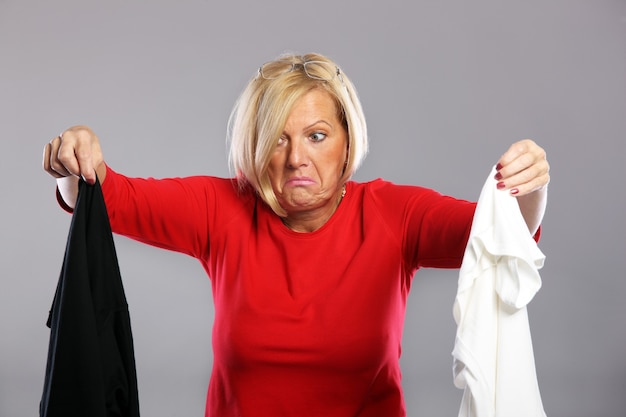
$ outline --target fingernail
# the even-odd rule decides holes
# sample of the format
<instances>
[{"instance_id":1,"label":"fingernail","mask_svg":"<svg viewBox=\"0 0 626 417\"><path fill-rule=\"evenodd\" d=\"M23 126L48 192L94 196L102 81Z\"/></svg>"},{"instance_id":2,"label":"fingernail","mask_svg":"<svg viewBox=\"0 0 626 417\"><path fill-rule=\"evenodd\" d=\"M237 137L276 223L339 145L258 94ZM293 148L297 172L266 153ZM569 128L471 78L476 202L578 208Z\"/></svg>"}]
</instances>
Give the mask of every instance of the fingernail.
<instances>
[{"instance_id":1,"label":"fingernail","mask_svg":"<svg viewBox=\"0 0 626 417\"><path fill-rule=\"evenodd\" d=\"M501 181L497 183L497 189L501 189L505 188L505 186L504 182Z\"/></svg>"},{"instance_id":2,"label":"fingernail","mask_svg":"<svg viewBox=\"0 0 626 417\"><path fill-rule=\"evenodd\" d=\"M510 190L510 194L512 195L516 195L520 192L519 191L517 188L513 188Z\"/></svg>"},{"instance_id":3,"label":"fingernail","mask_svg":"<svg viewBox=\"0 0 626 417\"><path fill-rule=\"evenodd\" d=\"M502 179L502 174L499 172L497 172L494 177L494 179L498 181Z\"/></svg>"},{"instance_id":4,"label":"fingernail","mask_svg":"<svg viewBox=\"0 0 626 417\"><path fill-rule=\"evenodd\" d=\"M95 179L85 178L87 177L81 176L84 181L88 184L90 185L94 185L95 183Z\"/></svg>"},{"instance_id":5,"label":"fingernail","mask_svg":"<svg viewBox=\"0 0 626 417\"><path fill-rule=\"evenodd\" d=\"M500 164L502 163L498 163L496 166L496 170L498 171L502 169L504 167Z\"/></svg>"}]
</instances>

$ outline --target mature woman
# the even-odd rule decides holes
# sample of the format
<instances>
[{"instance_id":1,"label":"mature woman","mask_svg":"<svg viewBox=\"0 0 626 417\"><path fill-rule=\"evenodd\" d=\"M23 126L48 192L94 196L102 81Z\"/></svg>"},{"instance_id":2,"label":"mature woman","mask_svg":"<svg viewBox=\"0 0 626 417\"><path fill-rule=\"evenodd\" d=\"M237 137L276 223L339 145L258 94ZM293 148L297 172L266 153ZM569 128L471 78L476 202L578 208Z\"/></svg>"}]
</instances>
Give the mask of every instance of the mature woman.
<instances>
[{"instance_id":1,"label":"mature woman","mask_svg":"<svg viewBox=\"0 0 626 417\"><path fill-rule=\"evenodd\" d=\"M79 176L94 183L96 173L101 183L113 231L156 246L192 255L200 261L211 279L215 308L213 335L214 361L206 408L206 416L342 416L405 416L399 359L406 299L414 273L421 267L459 268L476 206L421 187L396 185L382 180L360 183L349 180L367 153L366 123L352 82L335 63L322 55L310 54L301 56L287 55L263 65L238 100L230 122L231 148L230 157L235 179L204 176L167 179L141 179L124 177L105 164L98 138L88 127L72 127L46 145L43 159L44 169L57 179L59 200L70 208L75 204ZM543 149L528 139L513 144L497 162L497 187L516 196L531 234L537 232L545 207L549 168Z\"/></svg>"}]
</instances>

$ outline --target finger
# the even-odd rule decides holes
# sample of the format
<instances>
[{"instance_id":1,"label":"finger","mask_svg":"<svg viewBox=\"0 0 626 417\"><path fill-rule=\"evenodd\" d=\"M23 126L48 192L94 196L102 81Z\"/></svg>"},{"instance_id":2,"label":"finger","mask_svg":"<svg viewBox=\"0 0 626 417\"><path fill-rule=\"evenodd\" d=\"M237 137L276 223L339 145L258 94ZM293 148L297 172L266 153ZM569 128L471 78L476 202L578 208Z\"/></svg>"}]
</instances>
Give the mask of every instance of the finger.
<instances>
[{"instance_id":1,"label":"finger","mask_svg":"<svg viewBox=\"0 0 626 417\"><path fill-rule=\"evenodd\" d=\"M51 155L51 151L52 147L51 143L47 143L44 147L43 151L42 164L44 171L56 178L61 178L62 176L54 170L51 167L51 160L50 162Z\"/></svg>"},{"instance_id":2,"label":"finger","mask_svg":"<svg viewBox=\"0 0 626 417\"><path fill-rule=\"evenodd\" d=\"M529 139L525 139L512 144L510 148L499 158L496 168L498 172L500 172L503 177L509 176L524 169L528 165L532 164L535 159L541 159L544 152L535 142Z\"/></svg>"},{"instance_id":3,"label":"finger","mask_svg":"<svg viewBox=\"0 0 626 417\"><path fill-rule=\"evenodd\" d=\"M102 153L100 147L98 138L94 132L87 126L75 126L69 129L76 137L76 143L74 147L74 155L79 165L80 170L79 175L86 181L91 184L95 183L97 179L96 169L102 161Z\"/></svg>"},{"instance_id":4,"label":"finger","mask_svg":"<svg viewBox=\"0 0 626 417\"><path fill-rule=\"evenodd\" d=\"M90 184L94 184L96 180L96 176L93 158L93 145L91 141L84 140L78 142L75 148L74 152L79 165L80 170L80 174L84 180Z\"/></svg>"},{"instance_id":5,"label":"finger","mask_svg":"<svg viewBox=\"0 0 626 417\"><path fill-rule=\"evenodd\" d=\"M535 156L527 153L526 153L519 156L500 169L496 175L496 179L504 182L511 186L528 181L534 177L542 174L543 169L542 164L543 160L537 160Z\"/></svg>"},{"instance_id":6,"label":"finger","mask_svg":"<svg viewBox=\"0 0 626 417\"><path fill-rule=\"evenodd\" d=\"M58 158L58 152L61 145L62 140L60 136L55 138L48 143L44 149L44 169L50 174L56 178L64 177L72 175Z\"/></svg>"},{"instance_id":7,"label":"finger","mask_svg":"<svg viewBox=\"0 0 626 417\"><path fill-rule=\"evenodd\" d=\"M510 188L517 187L523 184L528 183L534 180L535 178L539 178L543 176L548 172L547 163L546 161L540 161L538 162L519 170L513 174L502 178L501 182L505 183L507 187L505 188ZM518 165L516 164L522 165L522 162L514 162L511 164Z\"/></svg>"},{"instance_id":8,"label":"finger","mask_svg":"<svg viewBox=\"0 0 626 417\"><path fill-rule=\"evenodd\" d=\"M549 180L549 165L546 158L545 150L537 145L534 141L527 139L513 144L501 158L497 166L498 172L494 175L497 181L497 188L503 190L507 190L514 195L524 195L532 192L548 184Z\"/></svg>"},{"instance_id":9,"label":"finger","mask_svg":"<svg viewBox=\"0 0 626 417\"><path fill-rule=\"evenodd\" d=\"M55 154L56 156L56 160L58 165L63 167L70 175L78 176L80 173L80 167L77 158L76 158L74 149L77 141L75 136L73 133L66 131L60 137L59 144L55 152L54 146L52 150L53 154L51 161L53 168L56 169L55 162Z\"/></svg>"},{"instance_id":10,"label":"finger","mask_svg":"<svg viewBox=\"0 0 626 417\"><path fill-rule=\"evenodd\" d=\"M90 183L95 183L95 175L93 167L92 141L91 132L87 129L79 127L67 129L61 136L61 143L58 149L57 158L59 162L71 175L80 176Z\"/></svg>"},{"instance_id":11,"label":"finger","mask_svg":"<svg viewBox=\"0 0 626 417\"><path fill-rule=\"evenodd\" d=\"M501 158L496 167L497 171L496 180L505 180L510 177L523 171L536 164L547 165L546 155L545 150L530 140L526 140L514 143L505 154Z\"/></svg>"},{"instance_id":12,"label":"finger","mask_svg":"<svg viewBox=\"0 0 626 417\"><path fill-rule=\"evenodd\" d=\"M49 142L44 146L43 150L42 163L42 167L46 172L50 173L50 150L51 146Z\"/></svg>"},{"instance_id":13,"label":"finger","mask_svg":"<svg viewBox=\"0 0 626 417\"><path fill-rule=\"evenodd\" d=\"M540 161L517 173L504 179L500 179L497 184L497 188L503 190L510 190L511 194L516 195L523 195L534 191L547 185L550 179L549 172L549 165L547 160L540 160Z\"/></svg>"},{"instance_id":14,"label":"finger","mask_svg":"<svg viewBox=\"0 0 626 417\"><path fill-rule=\"evenodd\" d=\"M515 185L511 187L509 191L511 195L518 197L526 195L541 189L547 186L549 182L550 178L548 173L535 177L531 180L527 182L520 184Z\"/></svg>"}]
</instances>

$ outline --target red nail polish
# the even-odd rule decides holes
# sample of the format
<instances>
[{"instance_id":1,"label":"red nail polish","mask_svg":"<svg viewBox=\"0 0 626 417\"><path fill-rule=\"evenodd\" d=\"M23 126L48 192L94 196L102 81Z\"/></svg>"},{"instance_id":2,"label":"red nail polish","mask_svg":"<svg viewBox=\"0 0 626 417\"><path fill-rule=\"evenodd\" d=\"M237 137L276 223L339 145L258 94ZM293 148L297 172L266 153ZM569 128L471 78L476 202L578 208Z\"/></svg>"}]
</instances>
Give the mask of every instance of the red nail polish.
<instances>
[{"instance_id":1,"label":"red nail polish","mask_svg":"<svg viewBox=\"0 0 626 417\"><path fill-rule=\"evenodd\" d=\"M494 179L498 181L502 179L502 174L499 172L497 172L494 177Z\"/></svg>"},{"instance_id":2,"label":"red nail polish","mask_svg":"<svg viewBox=\"0 0 626 417\"><path fill-rule=\"evenodd\" d=\"M504 182L501 182L501 181L497 183L497 187L498 189L502 189L506 187L505 186Z\"/></svg>"},{"instance_id":3,"label":"red nail polish","mask_svg":"<svg viewBox=\"0 0 626 417\"><path fill-rule=\"evenodd\" d=\"M502 169L504 167L500 164L502 163L498 163L496 166L496 170L498 171Z\"/></svg>"},{"instance_id":4,"label":"red nail polish","mask_svg":"<svg viewBox=\"0 0 626 417\"><path fill-rule=\"evenodd\" d=\"M516 188L514 188L510 190L510 194L513 195L517 195L519 192L520 191Z\"/></svg>"}]
</instances>

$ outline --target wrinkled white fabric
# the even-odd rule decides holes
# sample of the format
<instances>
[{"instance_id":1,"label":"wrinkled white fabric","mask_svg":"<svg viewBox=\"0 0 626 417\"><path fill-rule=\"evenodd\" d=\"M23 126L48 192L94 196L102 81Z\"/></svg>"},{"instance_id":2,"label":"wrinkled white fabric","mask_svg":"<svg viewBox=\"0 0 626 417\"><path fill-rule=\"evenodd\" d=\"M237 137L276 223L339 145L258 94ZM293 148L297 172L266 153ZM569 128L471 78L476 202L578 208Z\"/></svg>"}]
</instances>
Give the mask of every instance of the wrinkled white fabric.
<instances>
[{"instance_id":1,"label":"wrinkled white fabric","mask_svg":"<svg viewBox=\"0 0 626 417\"><path fill-rule=\"evenodd\" d=\"M545 417L537 380L531 337L526 306L541 287L541 279L538 271L543 265L545 257L530 234L521 214L516 199L507 192L497 190L494 168L483 187L478 203L459 276L457 295L454 304L453 313L457 328L453 357L454 386L464 390L458 417Z\"/></svg>"}]
</instances>

